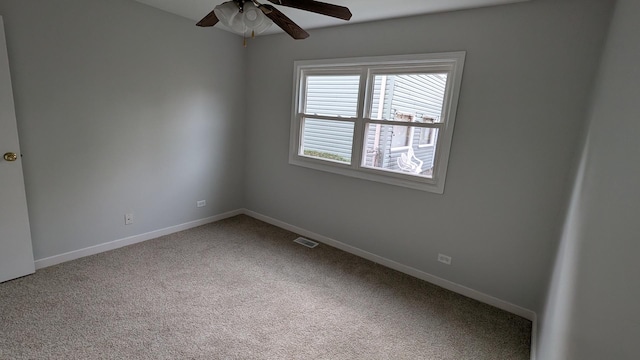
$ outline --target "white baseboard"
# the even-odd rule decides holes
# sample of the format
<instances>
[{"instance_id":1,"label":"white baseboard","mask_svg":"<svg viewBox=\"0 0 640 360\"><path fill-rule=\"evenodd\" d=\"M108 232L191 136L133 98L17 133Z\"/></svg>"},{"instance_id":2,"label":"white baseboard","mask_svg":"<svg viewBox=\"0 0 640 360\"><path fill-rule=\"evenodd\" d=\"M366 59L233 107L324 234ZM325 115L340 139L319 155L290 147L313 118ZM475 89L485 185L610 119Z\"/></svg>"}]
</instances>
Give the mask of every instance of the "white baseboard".
<instances>
[{"instance_id":1,"label":"white baseboard","mask_svg":"<svg viewBox=\"0 0 640 360\"><path fill-rule=\"evenodd\" d=\"M214 216L181 224L149 232L89 247L57 255L41 259L35 260L35 266L36 270L84 257L142 242L203 225L221 220L238 215L243 214L244 210L239 209Z\"/></svg>"},{"instance_id":2,"label":"white baseboard","mask_svg":"<svg viewBox=\"0 0 640 360\"><path fill-rule=\"evenodd\" d=\"M238 215L243 214L323 243L390 268L418 278L449 290L517 315L533 322L532 337L532 360L536 360L537 332L537 317L535 312L467 287L402 264L352 246L333 239L261 214L247 209L239 209L222 214L165 228L89 247L41 259L35 261L36 270L84 257L138 243L228 218Z\"/></svg>"},{"instance_id":3,"label":"white baseboard","mask_svg":"<svg viewBox=\"0 0 640 360\"><path fill-rule=\"evenodd\" d=\"M244 208L243 213L256 219L293 232L347 252L420 279L465 296L479 301L514 314L520 316L533 322L536 318L536 313L530 310L475 290L455 283L394 261L360 249L333 239L284 222Z\"/></svg>"}]
</instances>

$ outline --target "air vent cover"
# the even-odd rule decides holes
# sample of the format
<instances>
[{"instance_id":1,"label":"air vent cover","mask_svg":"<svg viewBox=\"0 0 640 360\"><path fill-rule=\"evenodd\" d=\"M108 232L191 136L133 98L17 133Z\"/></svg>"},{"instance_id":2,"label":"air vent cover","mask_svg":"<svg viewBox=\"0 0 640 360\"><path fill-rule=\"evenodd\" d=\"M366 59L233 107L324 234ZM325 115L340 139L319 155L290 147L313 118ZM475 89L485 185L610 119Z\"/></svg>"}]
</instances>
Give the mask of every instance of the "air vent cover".
<instances>
[{"instance_id":1,"label":"air vent cover","mask_svg":"<svg viewBox=\"0 0 640 360\"><path fill-rule=\"evenodd\" d=\"M302 237L300 237L296 239L295 238L294 242L310 248L313 248L319 245L320 244L316 242Z\"/></svg>"}]
</instances>

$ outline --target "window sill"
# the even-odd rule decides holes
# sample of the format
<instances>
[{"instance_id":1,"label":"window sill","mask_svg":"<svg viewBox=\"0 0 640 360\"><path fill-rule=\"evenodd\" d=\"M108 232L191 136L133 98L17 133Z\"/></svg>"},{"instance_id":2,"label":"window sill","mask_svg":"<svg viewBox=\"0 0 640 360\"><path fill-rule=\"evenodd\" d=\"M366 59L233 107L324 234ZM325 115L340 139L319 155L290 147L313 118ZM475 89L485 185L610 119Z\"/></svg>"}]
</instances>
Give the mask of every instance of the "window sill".
<instances>
[{"instance_id":1,"label":"window sill","mask_svg":"<svg viewBox=\"0 0 640 360\"><path fill-rule=\"evenodd\" d=\"M384 171L366 167L354 168L350 165L336 162L329 162L301 156L294 156L289 159L289 164L312 169L332 173L350 177L383 183L424 191L440 194L444 194L444 184L438 183L436 179L407 174L399 171Z\"/></svg>"}]
</instances>

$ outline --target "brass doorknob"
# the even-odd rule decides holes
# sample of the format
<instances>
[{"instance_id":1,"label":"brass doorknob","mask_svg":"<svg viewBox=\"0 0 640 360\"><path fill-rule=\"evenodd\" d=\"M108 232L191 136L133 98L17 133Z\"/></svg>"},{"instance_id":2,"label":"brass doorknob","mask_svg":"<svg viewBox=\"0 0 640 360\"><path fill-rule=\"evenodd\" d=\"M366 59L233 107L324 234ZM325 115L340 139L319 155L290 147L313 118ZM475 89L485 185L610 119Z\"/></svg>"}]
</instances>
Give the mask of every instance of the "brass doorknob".
<instances>
[{"instance_id":1,"label":"brass doorknob","mask_svg":"<svg viewBox=\"0 0 640 360\"><path fill-rule=\"evenodd\" d=\"M12 162L17 160L18 156L16 153L10 152L8 152L4 154L4 160L9 161L7 162Z\"/></svg>"}]
</instances>

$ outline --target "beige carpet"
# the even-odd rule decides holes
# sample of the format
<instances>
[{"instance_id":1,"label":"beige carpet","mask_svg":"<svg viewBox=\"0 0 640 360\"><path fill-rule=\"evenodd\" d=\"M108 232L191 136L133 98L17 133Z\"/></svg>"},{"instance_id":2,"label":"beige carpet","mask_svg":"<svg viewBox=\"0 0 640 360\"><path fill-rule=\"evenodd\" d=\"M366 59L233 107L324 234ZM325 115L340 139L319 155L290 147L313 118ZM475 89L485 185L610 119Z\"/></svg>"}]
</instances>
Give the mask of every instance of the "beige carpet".
<instances>
[{"instance_id":1,"label":"beige carpet","mask_svg":"<svg viewBox=\"0 0 640 360\"><path fill-rule=\"evenodd\" d=\"M244 216L229 219L146 242L40 270L34 275L0 284L0 359L456 359L529 359L531 322L325 245L310 249L292 242L297 235Z\"/></svg>"}]
</instances>

